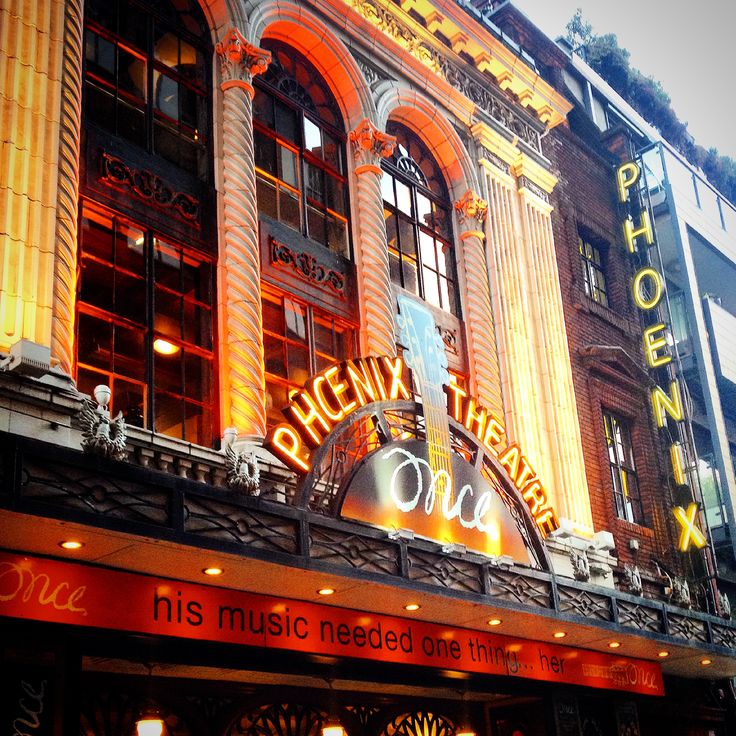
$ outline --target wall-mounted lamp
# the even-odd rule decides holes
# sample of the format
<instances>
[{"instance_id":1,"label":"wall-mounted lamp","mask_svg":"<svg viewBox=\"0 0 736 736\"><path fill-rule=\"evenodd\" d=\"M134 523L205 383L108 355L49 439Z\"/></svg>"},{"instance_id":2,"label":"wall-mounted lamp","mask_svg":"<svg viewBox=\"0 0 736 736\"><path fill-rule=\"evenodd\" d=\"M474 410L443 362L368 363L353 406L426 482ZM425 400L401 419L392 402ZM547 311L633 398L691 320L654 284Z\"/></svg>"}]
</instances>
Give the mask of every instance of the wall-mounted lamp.
<instances>
[{"instance_id":1,"label":"wall-mounted lamp","mask_svg":"<svg viewBox=\"0 0 736 736\"><path fill-rule=\"evenodd\" d=\"M388 531L388 538L393 541L400 540L406 541L410 541L414 540L415 535L413 531L408 529L400 528L395 528Z\"/></svg>"}]
</instances>

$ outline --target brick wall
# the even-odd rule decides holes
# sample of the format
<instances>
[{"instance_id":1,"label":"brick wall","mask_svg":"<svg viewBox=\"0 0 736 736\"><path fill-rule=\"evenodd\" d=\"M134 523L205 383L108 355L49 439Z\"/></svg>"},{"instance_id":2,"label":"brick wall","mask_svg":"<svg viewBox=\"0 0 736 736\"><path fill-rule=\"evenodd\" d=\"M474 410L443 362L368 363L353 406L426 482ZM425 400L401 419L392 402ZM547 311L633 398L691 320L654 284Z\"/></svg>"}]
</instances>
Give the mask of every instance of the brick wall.
<instances>
[{"instance_id":1,"label":"brick wall","mask_svg":"<svg viewBox=\"0 0 736 736\"><path fill-rule=\"evenodd\" d=\"M545 138L545 152L559 176L559 182L552 195L552 220L584 453L595 530L607 529L614 534L620 563L637 563L644 572L654 569L651 560L653 556L676 570L680 562L674 551L673 528L669 511L670 501L665 450L654 425L648 398L648 376L644 368L640 318L629 292L632 269L620 235L621 229L615 201L614 162L605 157L605 151L596 152L566 128L559 127ZM637 474L644 508L645 525L632 524L616 515L603 422L603 410L614 412L630 422ZM609 308L596 303L585 293L578 241L579 231L601 248L608 290ZM639 551L633 554L629 545L631 538L639 541Z\"/></svg>"}]
</instances>

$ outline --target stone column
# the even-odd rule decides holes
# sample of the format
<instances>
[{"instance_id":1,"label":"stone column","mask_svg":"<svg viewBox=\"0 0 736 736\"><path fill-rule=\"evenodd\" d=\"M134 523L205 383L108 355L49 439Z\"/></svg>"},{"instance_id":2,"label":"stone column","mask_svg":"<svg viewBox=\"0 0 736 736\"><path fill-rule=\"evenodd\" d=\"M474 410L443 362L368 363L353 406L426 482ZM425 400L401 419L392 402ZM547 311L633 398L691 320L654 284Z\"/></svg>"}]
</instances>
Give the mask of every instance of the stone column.
<instances>
[{"instance_id":1,"label":"stone column","mask_svg":"<svg viewBox=\"0 0 736 736\"><path fill-rule=\"evenodd\" d=\"M470 367L476 383L475 392L481 404L503 418L503 410L495 329L484 243L485 236L484 229L489 204L469 189L454 206L461 226L459 237L463 244L463 257L466 291L466 308L465 321L468 333Z\"/></svg>"},{"instance_id":2,"label":"stone column","mask_svg":"<svg viewBox=\"0 0 736 736\"><path fill-rule=\"evenodd\" d=\"M62 108L62 77L69 77L63 71L63 56L72 53L65 45L65 4L63 0L48 0L34 3L0 3L0 60L2 141L0 145L0 350L4 351L21 338L51 347L54 296L64 291L65 308L69 325L73 314L74 278L68 283L58 278L55 265L56 250L55 246L59 149L60 112ZM67 337L60 356L64 369L68 370L71 342ZM78 40L76 53L82 56ZM80 6L74 3L78 15Z\"/></svg>"},{"instance_id":3,"label":"stone column","mask_svg":"<svg viewBox=\"0 0 736 736\"><path fill-rule=\"evenodd\" d=\"M54 271L51 334L51 355L58 360L60 369L71 376L74 357L74 330L77 266L79 171L82 86L82 0L68 0L65 5L62 62L58 184L56 214Z\"/></svg>"},{"instance_id":4,"label":"stone column","mask_svg":"<svg viewBox=\"0 0 736 736\"><path fill-rule=\"evenodd\" d=\"M223 427L235 427L241 436L264 437L266 424L264 364L263 357L258 214L256 196L252 110L253 91L252 80L255 75L265 72L271 58L270 52L251 46L237 29L231 29L215 49L220 62L223 97L222 135L223 209L218 266L218 300L220 357L221 365L220 381L222 420Z\"/></svg>"},{"instance_id":5,"label":"stone column","mask_svg":"<svg viewBox=\"0 0 736 736\"><path fill-rule=\"evenodd\" d=\"M378 130L370 120L364 118L349 135L356 162L359 249L360 257L359 281L362 298L362 319L365 338L364 349L367 354L380 355L395 355L394 308L391 297L391 284L386 230L382 204L380 159L392 155L396 142L396 138Z\"/></svg>"}]
</instances>

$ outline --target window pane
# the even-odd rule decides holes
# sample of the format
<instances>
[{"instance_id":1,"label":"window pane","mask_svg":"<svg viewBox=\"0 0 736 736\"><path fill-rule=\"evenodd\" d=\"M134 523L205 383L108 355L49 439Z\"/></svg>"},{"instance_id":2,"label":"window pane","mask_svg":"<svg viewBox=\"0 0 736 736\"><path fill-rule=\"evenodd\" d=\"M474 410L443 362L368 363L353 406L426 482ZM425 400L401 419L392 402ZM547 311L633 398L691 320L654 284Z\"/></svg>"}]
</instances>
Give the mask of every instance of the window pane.
<instances>
[{"instance_id":1,"label":"window pane","mask_svg":"<svg viewBox=\"0 0 736 736\"><path fill-rule=\"evenodd\" d=\"M424 267L423 272L424 288L425 300L434 306L441 307L441 306L437 276L435 272Z\"/></svg>"},{"instance_id":2,"label":"window pane","mask_svg":"<svg viewBox=\"0 0 736 736\"><path fill-rule=\"evenodd\" d=\"M325 194L324 175L323 171L319 168L310 164L306 164L306 191L307 197L315 200L320 203L324 203L325 199Z\"/></svg>"},{"instance_id":3,"label":"window pane","mask_svg":"<svg viewBox=\"0 0 736 736\"><path fill-rule=\"evenodd\" d=\"M157 391L154 397L154 430L172 437L183 439L183 401L165 394Z\"/></svg>"},{"instance_id":4,"label":"window pane","mask_svg":"<svg viewBox=\"0 0 736 736\"><path fill-rule=\"evenodd\" d=\"M119 270L115 274L115 310L117 314L138 323L146 323L146 303L145 280L141 278L130 276Z\"/></svg>"},{"instance_id":5,"label":"window pane","mask_svg":"<svg viewBox=\"0 0 736 736\"><path fill-rule=\"evenodd\" d=\"M323 144L322 157L331 167L340 173L343 173L343 169L341 159L341 145L338 140L324 131L322 131Z\"/></svg>"},{"instance_id":6,"label":"window pane","mask_svg":"<svg viewBox=\"0 0 736 736\"><path fill-rule=\"evenodd\" d=\"M114 329L115 361L114 369L116 373L121 374L141 382L146 381L145 370L145 352L144 331L135 329L120 325L116 325Z\"/></svg>"},{"instance_id":7,"label":"window pane","mask_svg":"<svg viewBox=\"0 0 736 736\"><path fill-rule=\"evenodd\" d=\"M260 88L256 86L253 104L253 111L254 119L258 120L268 127L273 129L274 121L273 102L273 98L267 93Z\"/></svg>"},{"instance_id":8,"label":"window pane","mask_svg":"<svg viewBox=\"0 0 736 736\"><path fill-rule=\"evenodd\" d=\"M109 376L80 366L77 372L77 387L80 393L86 394L93 397L94 388L98 385L103 384L108 385L111 383Z\"/></svg>"},{"instance_id":9,"label":"window pane","mask_svg":"<svg viewBox=\"0 0 736 736\"><path fill-rule=\"evenodd\" d=\"M308 219L308 233L310 238L322 244L326 244L326 226L324 213L313 207L309 206L307 207Z\"/></svg>"},{"instance_id":10,"label":"window pane","mask_svg":"<svg viewBox=\"0 0 736 736\"><path fill-rule=\"evenodd\" d=\"M301 203L297 194L285 188L279 188L279 215L278 219L282 222L298 230L301 226Z\"/></svg>"},{"instance_id":11,"label":"window pane","mask_svg":"<svg viewBox=\"0 0 736 736\"><path fill-rule=\"evenodd\" d=\"M429 199L418 191L416 197L417 201L417 214L416 216L419 223L429 228L433 228L432 205Z\"/></svg>"},{"instance_id":12,"label":"window pane","mask_svg":"<svg viewBox=\"0 0 736 736\"><path fill-rule=\"evenodd\" d=\"M322 158L323 153L322 148L321 129L305 116L304 121L304 145L305 149L310 151L316 156Z\"/></svg>"},{"instance_id":13,"label":"window pane","mask_svg":"<svg viewBox=\"0 0 736 736\"><path fill-rule=\"evenodd\" d=\"M155 306L154 327L157 332L165 336L174 338L178 340L182 337L181 332L182 316L181 311L182 305L182 301L180 297L162 289L156 288L155 293Z\"/></svg>"},{"instance_id":14,"label":"window pane","mask_svg":"<svg viewBox=\"0 0 736 736\"><path fill-rule=\"evenodd\" d=\"M432 236L424 231L420 231L419 235L421 256L422 262L424 266L429 267L433 269L437 269L436 261L435 242Z\"/></svg>"},{"instance_id":15,"label":"window pane","mask_svg":"<svg viewBox=\"0 0 736 736\"><path fill-rule=\"evenodd\" d=\"M82 363L108 371L112 371L112 324L86 314L80 313L78 317L78 362Z\"/></svg>"},{"instance_id":16,"label":"window pane","mask_svg":"<svg viewBox=\"0 0 736 736\"><path fill-rule=\"evenodd\" d=\"M179 57L179 39L172 33L158 24L156 24L154 32L154 56L156 60L173 69L177 68Z\"/></svg>"},{"instance_id":17,"label":"window pane","mask_svg":"<svg viewBox=\"0 0 736 736\"><path fill-rule=\"evenodd\" d=\"M284 300L284 310L286 330L286 336L290 339L305 342L307 337L306 320L306 314L304 308L299 304L288 298Z\"/></svg>"},{"instance_id":18,"label":"window pane","mask_svg":"<svg viewBox=\"0 0 736 736\"><path fill-rule=\"evenodd\" d=\"M183 303L183 336L184 340L209 351L212 347L211 324L211 313L209 308L200 306L185 300Z\"/></svg>"},{"instance_id":19,"label":"window pane","mask_svg":"<svg viewBox=\"0 0 736 736\"><path fill-rule=\"evenodd\" d=\"M297 158L294 152L280 145L278 150L279 158L279 162L280 166L279 177L288 184L295 188L299 188L299 180L297 166Z\"/></svg>"},{"instance_id":20,"label":"window pane","mask_svg":"<svg viewBox=\"0 0 736 736\"><path fill-rule=\"evenodd\" d=\"M306 382L311 372L309 362L309 350L305 347L287 343L288 378L291 382L301 386Z\"/></svg>"},{"instance_id":21,"label":"window pane","mask_svg":"<svg viewBox=\"0 0 736 736\"><path fill-rule=\"evenodd\" d=\"M264 352L265 370L269 373L283 378L287 377L286 365L284 351L284 342L270 335L264 334Z\"/></svg>"},{"instance_id":22,"label":"window pane","mask_svg":"<svg viewBox=\"0 0 736 736\"><path fill-rule=\"evenodd\" d=\"M284 316L282 304L264 295L262 299L263 319L264 329L280 335L284 335Z\"/></svg>"},{"instance_id":23,"label":"window pane","mask_svg":"<svg viewBox=\"0 0 736 736\"><path fill-rule=\"evenodd\" d=\"M114 44L91 31L87 30L85 36L85 52L87 63L87 69L92 73L113 85L115 84L115 54L116 48Z\"/></svg>"},{"instance_id":24,"label":"window pane","mask_svg":"<svg viewBox=\"0 0 736 736\"><path fill-rule=\"evenodd\" d=\"M325 203L328 208L340 214L345 214L345 194L344 185L342 181L326 173L325 178L326 194Z\"/></svg>"},{"instance_id":25,"label":"window pane","mask_svg":"<svg viewBox=\"0 0 736 736\"><path fill-rule=\"evenodd\" d=\"M208 407L189 402L185 402L185 424L184 439L189 442L202 444L212 436L212 415Z\"/></svg>"},{"instance_id":26,"label":"window pane","mask_svg":"<svg viewBox=\"0 0 736 736\"><path fill-rule=\"evenodd\" d=\"M180 149L180 140L178 132L165 123L157 120L154 124L154 151L168 161L178 166L181 158Z\"/></svg>"},{"instance_id":27,"label":"window pane","mask_svg":"<svg viewBox=\"0 0 736 736\"><path fill-rule=\"evenodd\" d=\"M154 256L154 274L156 286L164 286L172 291L180 292L181 286L181 269L180 252L178 248L165 242L158 238L154 238L155 249Z\"/></svg>"},{"instance_id":28,"label":"window pane","mask_svg":"<svg viewBox=\"0 0 736 736\"><path fill-rule=\"evenodd\" d=\"M402 262L403 284L404 288L416 294L419 294L419 288L417 274L417 268L415 262L407 260L403 260Z\"/></svg>"},{"instance_id":29,"label":"window pane","mask_svg":"<svg viewBox=\"0 0 736 736\"><path fill-rule=\"evenodd\" d=\"M179 94L178 83L169 77L159 72L154 73L155 83L155 95L154 102L157 109L175 121L179 119Z\"/></svg>"},{"instance_id":30,"label":"window pane","mask_svg":"<svg viewBox=\"0 0 736 736\"><path fill-rule=\"evenodd\" d=\"M134 144L145 147L145 119L143 111L119 100L117 106L117 134Z\"/></svg>"},{"instance_id":31,"label":"window pane","mask_svg":"<svg viewBox=\"0 0 736 736\"><path fill-rule=\"evenodd\" d=\"M201 401L209 396L212 388L212 373L210 360L194 353L185 351L184 356L185 384L185 392L187 397Z\"/></svg>"},{"instance_id":32,"label":"window pane","mask_svg":"<svg viewBox=\"0 0 736 736\"><path fill-rule=\"evenodd\" d=\"M256 192L259 212L275 219L278 219L277 193L276 186L271 182L259 176L256 182Z\"/></svg>"},{"instance_id":33,"label":"window pane","mask_svg":"<svg viewBox=\"0 0 736 736\"><path fill-rule=\"evenodd\" d=\"M137 228L127 225L121 225L118 229L116 245L115 262L117 266L144 277L145 275L145 266L144 253L145 239L143 231Z\"/></svg>"},{"instance_id":34,"label":"window pane","mask_svg":"<svg viewBox=\"0 0 736 736\"><path fill-rule=\"evenodd\" d=\"M338 253L346 258L349 258L349 252L347 230L346 223L340 219L332 217L327 217L327 244L331 251Z\"/></svg>"},{"instance_id":35,"label":"window pane","mask_svg":"<svg viewBox=\"0 0 736 736\"><path fill-rule=\"evenodd\" d=\"M91 84L87 83L85 88L86 94L84 109L86 118L91 121L110 131L115 131L115 111L116 107L114 95Z\"/></svg>"},{"instance_id":36,"label":"window pane","mask_svg":"<svg viewBox=\"0 0 736 736\"><path fill-rule=\"evenodd\" d=\"M390 204L395 206L394 185L394 181L390 174L383 172L381 179L381 190L383 199Z\"/></svg>"},{"instance_id":37,"label":"window pane","mask_svg":"<svg viewBox=\"0 0 736 736\"><path fill-rule=\"evenodd\" d=\"M276 145L275 141L256 129L254 132L254 145L255 165L261 169L277 177Z\"/></svg>"},{"instance_id":38,"label":"window pane","mask_svg":"<svg viewBox=\"0 0 736 736\"><path fill-rule=\"evenodd\" d=\"M411 215L412 211L411 204L411 195L409 187L399 181L395 181L396 195L396 206L403 212L408 215Z\"/></svg>"},{"instance_id":39,"label":"window pane","mask_svg":"<svg viewBox=\"0 0 736 736\"><path fill-rule=\"evenodd\" d=\"M126 381L116 377L114 384L114 390L112 398L113 407L112 408L113 415L116 415L118 411L122 411L125 423L132 426L145 427L145 386L141 384Z\"/></svg>"},{"instance_id":40,"label":"window pane","mask_svg":"<svg viewBox=\"0 0 736 736\"><path fill-rule=\"evenodd\" d=\"M124 49L118 47L118 88L142 100L146 100L147 96L146 92L147 86L147 74L146 70L147 66L146 61L130 53Z\"/></svg>"},{"instance_id":41,"label":"window pane","mask_svg":"<svg viewBox=\"0 0 736 736\"><path fill-rule=\"evenodd\" d=\"M174 354L165 355L154 351L154 386L158 389L171 392L172 393L181 394L183 389L182 383L181 364L182 351L179 349Z\"/></svg>"},{"instance_id":42,"label":"window pane","mask_svg":"<svg viewBox=\"0 0 736 736\"><path fill-rule=\"evenodd\" d=\"M112 265L102 264L84 257L81 264L80 287L80 301L96 306L106 311L113 311L113 296L114 272Z\"/></svg>"},{"instance_id":43,"label":"window pane","mask_svg":"<svg viewBox=\"0 0 736 736\"><path fill-rule=\"evenodd\" d=\"M314 318L314 345L316 351L330 356L334 356L334 348L332 322L331 320L318 317Z\"/></svg>"},{"instance_id":44,"label":"window pane","mask_svg":"<svg viewBox=\"0 0 736 736\"><path fill-rule=\"evenodd\" d=\"M275 103L275 128L278 133L294 143L299 143L298 132L297 115L295 111L285 106L284 104L277 100Z\"/></svg>"}]
</instances>

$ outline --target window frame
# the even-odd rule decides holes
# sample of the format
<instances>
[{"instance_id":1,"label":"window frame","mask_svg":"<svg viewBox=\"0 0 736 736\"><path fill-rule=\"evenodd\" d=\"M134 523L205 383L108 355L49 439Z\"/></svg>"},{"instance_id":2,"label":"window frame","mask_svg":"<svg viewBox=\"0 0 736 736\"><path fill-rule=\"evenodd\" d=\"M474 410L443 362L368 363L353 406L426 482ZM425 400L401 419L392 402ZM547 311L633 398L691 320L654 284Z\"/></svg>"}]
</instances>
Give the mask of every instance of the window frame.
<instances>
[{"instance_id":1,"label":"window frame","mask_svg":"<svg viewBox=\"0 0 736 736\"><path fill-rule=\"evenodd\" d=\"M328 364L357 357L358 346L358 326L338 316L333 313L281 289L264 287L261 291L262 310L265 316L266 310L262 303L268 301L274 304L280 304L282 318L286 324L286 300L291 301L303 310L306 334L303 343L293 339L285 334L281 334L263 320L264 362L264 372L267 395L269 382L283 387L288 395L293 391L301 389L308 378L322 371ZM333 330L338 326L346 337L346 356L329 356L324 350L318 349L315 337L316 330L315 325L320 317L330 322ZM288 378L289 358L283 347L291 344L307 351L307 365L305 381L301 383ZM286 378L268 370L267 340L275 342L281 343L282 348L283 364L287 370ZM283 406L267 407L267 415L274 415L286 406L285 402ZM273 417L267 416L268 427L272 426ZM320 366L319 361L321 357L326 365Z\"/></svg>"},{"instance_id":2,"label":"window frame","mask_svg":"<svg viewBox=\"0 0 736 736\"><path fill-rule=\"evenodd\" d=\"M213 256L176 240L140 222L88 199L80 201L79 256L80 275L76 305L76 342L74 375L79 376L80 369L88 374L100 376L100 383L106 382L112 390L112 410L117 412L115 384L123 380L142 388L142 427L163 434L167 434L158 427L156 394L160 394L179 402L182 413L182 436L167 435L209 447L215 442L217 421L215 399L217 387L216 330L215 312L216 306L215 284L217 263ZM136 320L119 312L113 298L109 308L83 300L85 263L95 263L111 270L111 290L115 291L118 273L142 281L145 302L142 320ZM82 343L79 326L84 317L107 323L112 328L113 342L110 348L110 369L85 360L80 354ZM143 379L139 380L119 371L115 363L119 354L115 348L115 329L134 330L143 337ZM110 220L110 261L85 251L85 228L82 224L87 212ZM161 352L154 347L157 339L177 348L173 355L178 354L181 391L177 392L157 388L156 364ZM142 248L143 273L139 274L118 265L117 252L120 231L128 228L142 233ZM157 245L169 247L178 252L180 291L158 283L155 276ZM190 297L184 289L182 264L187 258L208 266L208 301ZM164 331L156 324L156 303L160 291L179 301L179 336ZM209 391L196 395L187 391L187 360L190 356L201 359L209 364ZM204 322L209 329L204 347L186 338L187 321L186 306L209 312L209 319ZM186 410L189 405L198 406L208 435L191 439L186 436Z\"/></svg>"},{"instance_id":3,"label":"window frame","mask_svg":"<svg viewBox=\"0 0 736 736\"><path fill-rule=\"evenodd\" d=\"M349 260L353 261L349 183L347 175L347 137L346 133L273 85L267 79L260 76L255 78L254 85L256 97L264 96L270 100L272 124L258 116L258 99L254 99L254 113L253 120L257 186L262 181L273 186L276 192L276 206L275 217L263 205L263 199L259 198L259 215L270 217L295 230L308 239ZM326 157L321 157L307 146L307 122L321 132L321 143L324 148L325 134L338 144L336 152L336 168ZM279 191L283 189L298 194L299 210L299 228L295 227L292 221L281 219ZM283 105L296 115L296 141L278 129L277 116L278 105ZM271 140L277 149L272 172L259 165L258 136ZM297 186L280 176L282 160L278 153L282 147L294 154ZM323 178L322 201L309 195L309 175L310 167L320 172ZM327 176L341 188L341 212L330 205L328 193L329 188ZM323 214L324 235L320 238L311 225L309 214L311 207ZM341 223L343 234L340 246L331 244L329 224L330 219ZM325 90L329 91L323 79L315 70L316 85L322 85ZM299 54L298 61L311 69L309 61ZM335 110L336 117L340 111ZM308 90L302 92L309 95Z\"/></svg>"},{"instance_id":4,"label":"window frame","mask_svg":"<svg viewBox=\"0 0 736 736\"><path fill-rule=\"evenodd\" d=\"M607 253L607 246L595 242L590 238L580 233L578 233L578 252L583 274L583 288L586 296L598 305L611 309L606 259Z\"/></svg>"},{"instance_id":5,"label":"window frame","mask_svg":"<svg viewBox=\"0 0 736 736\"><path fill-rule=\"evenodd\" d=\"M614 508L617 518L642 526L646 526L646 520L634 455L633 432L633 421L615 412L604 408L602 411L605 443L613 494ZM615 431L618 426L620 441L614 441Z\"/></svg>"},{"instance_id":6,"label":"window frame","mask_svg":"<svg viewBox=\"0 0 736 736\"><path fill-rule=\"evenodd\" d=\"M384 217L387 224L387 237L390 263L393 258L398 265L398 281L391 270L392 283L414 294L430 305L458 319L462 318L458 278L458 265L453 224L453 206L438 164L420 137L408 127L394 123L392 133L411 136L414 144L421 151L427 165L432 165L434 177L443 191L439 194L431 188L420 165L409 152L399 161L384 159L382 163L383 176L381 182ZM431 208L432 227L420 220L420 197L427 200ZM399 203L397 184L409 190L410 213L405 212ZM422 237L431 239L434 264L427 263ZM428 272L436 279L436 299L428 300L429 290L427 279ZM403 234L401 224L409 225L414 247L405 249L402 240L408 233L405 229ZM416 264L416 289L406 277L406 273L412 264ZM436 212L443 212L445 225L444 233ZM395 219L395 246L393 242L394 228L388 227L391 216ZM391 190L392 202L383 196ZM441 265L444 261L445 267L444 273ZM446 295L442 287L446 283Z\"/></svg>"}]
</instances>

